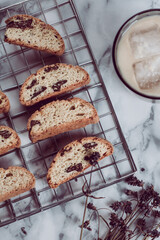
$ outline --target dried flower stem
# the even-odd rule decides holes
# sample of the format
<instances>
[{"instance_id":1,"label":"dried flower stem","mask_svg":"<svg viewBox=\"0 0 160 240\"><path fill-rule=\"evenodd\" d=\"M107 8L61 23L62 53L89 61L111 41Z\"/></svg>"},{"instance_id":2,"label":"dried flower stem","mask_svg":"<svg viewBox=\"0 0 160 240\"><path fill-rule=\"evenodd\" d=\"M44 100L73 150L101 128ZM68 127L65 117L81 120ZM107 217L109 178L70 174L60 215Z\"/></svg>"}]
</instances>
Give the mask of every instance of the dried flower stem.
<instances>
[{"instance_id":1,"label":"dried flower stem","mask_svg":"<svg viewBox=\"0 0 160 240\"><path fill-rule=\"evenodd\" d=\"M140 233L135 240L139 240L138 239L141 235L141 233Z\"/></svg>"},{"instance_id":2,"label":"dried flower stem","mask_svg":"<svg viewBox=\"0 0 160 240\"><path fill-rule=\"evenodd\" d=\"M130 215L126 218L125 223L126 225L135 217L139 210L138 205L139 204L137 204Z\"/></svg>"},{"instance_id":3,"label":"dried flower stem","mask_svg":"<svg viewBox=\"0 0 160 240\"><path fill-rule=\"evenodd\" d=\"M100 228L100 218L99 213L98 215L98 238L99 240ZM96 212L98 213L98 211Z\"/></svg>"},{"instance_id":4,"label":"dried flower stem","mask_svg":"<svg viewBox=\"0 0 160 240\"><path fill-rule=\"evenodd\" d=\"M88 195L86 198L84 211L83 216L81 228L80 239L81 240L82 240L83 233L84 225L85 218L87 206L88 200Z\"/></svg>"},{"instance_id":5,"label":"dried flower stem","mask_svg":"<svg viewBox=\"0 0 160 240\"><path fill-rule=\"evenodd\" d=\"M140 212L137 210L135 214L133 217L135 217L135 218L133 218L133 220L131 218L130 221L127 224L130 222L130 224L127 226L130 227L137 219L143 213L143 211ZM138 212L139 212L139 213ZM137 214L137 215L136 215ZM132 220L132 221L131 220ZM131 222L130 222L131 221Z\"/></svg>"},{"instance_id":6,"label":"dried flower stem","mask_svg":"<svg viewBox=\"0 0 160 240\"><path fill-rule=\"evenodd\" d=\"M122 229L119 229L117 233L113 238L113 239L111 237L111 240L119 240L120 239L121 240L125 239L125 234L124 234Z\"/></svg>"},{"instance_id":7,"label":"dried flower stem","mask_svg":"<svg viewBox=\"0 0 160 240\"><path fill-rule=\"evenodd\" d=\"M106 224L109 229L110 229L108 222L102 217L104 216L99 215L100 219L101 217L102 219Z\"/></svg>"},{"instance_id":8,"label":"dried flower stem","mask_svg":"<svg viewBox=\"0 0 160 240\"><path fill-rule=\"evenodd\" d=\"M86 198L84 211L83 216L82 223L81 227L80 240L82 240L84 226L84 222L86 213L87 206L89 195L90 194L86 194ZM92 165L91 172L88 186L87 187L88 192L90 192L91 183L92 175L92 171L93 167ZM83 190L87 182L86 180L82 188Z\"/></svg>"}]
</instances>

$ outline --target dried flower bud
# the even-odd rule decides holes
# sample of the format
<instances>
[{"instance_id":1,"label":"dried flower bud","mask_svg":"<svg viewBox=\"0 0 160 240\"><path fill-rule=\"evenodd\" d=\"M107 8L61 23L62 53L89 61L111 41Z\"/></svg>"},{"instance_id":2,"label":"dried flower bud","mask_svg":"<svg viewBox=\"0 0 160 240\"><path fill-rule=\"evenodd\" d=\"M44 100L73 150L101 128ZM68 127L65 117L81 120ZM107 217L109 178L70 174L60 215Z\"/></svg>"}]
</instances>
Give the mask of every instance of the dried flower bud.
<instances>
[{"instance_id":1,"label":"dried flower bud","mask_svg":"<svg viewBox=\"0 0 160 240\"><path fill-rule=\"evenodd\" d=\"M89 209L96 210L96 207L92 204L94 203L88 203L87 208Z\"/></svg>"},{"instance_id":2,"label":"dried flower bud","mask_svg":"<svg viewBox=\"0 0 160 240\"><path fill-rule=\"evenodd\" d=\"M91 227L89 225L86 229L90 231L92 231Z\"/></svg>"},{"instance_id":3,"label":"dried flower bud","mask_svg":"<svg viewBox=\"0 0 160 240\"><path fill-rule=\"evenodd\" d=\"M155 196L157 197L154 197L152 204L155 208L156 207L160 205L160 197L159 196Z\"/></svg>"},{"instance_id":4,"label":"dried flower bud","mask_svg":"<svg viewBox=\"0 0 160 240\"><path fill-rule=\"evenodd\" d=\"M89 220L86 220L84 223L83 227L85 228L88 227L88 226L90 222Z\"/></svg>"},{"instance_id":5,"label":"dried flower bud","mask_svg":"<svg viewBox=\"0 0 160 240\"><path fill-rule=\"evenodd\" d=\"M160 236L160 232L159 232L155 229L151 231L150 236L150 237L155 238L159 237Z\"/></svg>"},{"instance_id":6,"label":"dried flower bud","mask_svg":"<svg viewBox=\"0 0 160 240\"><path fill-rule=\"evenodd\" d=\"M144 185L144 182L139 180L134 176L133 175L129 177L126 179L126 181L129 185L141 187Z\"/></svg>"},{"instance_id":7,"label":"dried flower bud","mask_svg":"<svg viewBox=\"0 0 160 240\"><path fill-rule=\"evenodd\" d=\"M137 220L137 224L135 224L143 230L141 231L143 231L146 225L146 223L145 219L141 218L140 218L138 219Z\"/></svg>"},{"instance_id":8,"label":"dried flower bud","mask_svg":"<svg viewBox=\"0 0 160 240\"><path fill-rule=\"evenodd\" d=\"M130 201L126 201L125 203L124 201L124 210L127 215L127 213L131 214L132 210L132 203Z\"/></svg>"},{"instance_id":9,"label":"dried flower bud","mask_svg":"<svg viewBox=\"0 0 160 240\"><path fill-rule=\"evenodd\" d=\"M136 198L138 197L138 195L137 191L134 191L127 189L124 191L127 196L132 196Z\"/></svg>"},{"instance_id":10,"label":"dried flower bud","mask_svg":"<svg viewBox=\"0 0 160 240\"><path fill-rule=\"evenodd\" d=\"M157 196L157 194L154 190L153 186L148 186L147 188L141 191L140 196L140 201L143 202L147 202L153 198L156 198Z\"/></svg>"},{"instance_id":11,"label":"dried flower bud","mask_svg":"<svg viewBox=\"0 0 160 240\"><path fill-rule=\"evenodd\" d=\"M92 230L90 226L89 227L90 221L88 220L86 220L83 225L83 229L84 228L90 231ZM80 227L82 228L82 224Z\"/></svg>"},{"instance_id":12,"label":"dried flower bud","mask_svg":"<svg viewBox=\"0 0 160 240\"><path fill-rule=\"evenodd\" d=\"M118 209L119 211L120 206L121 208L122 203L117 201L113 203L110 207L111 208L116 212Z\"/></svg>"},{"instance_id":13,"label":"dried flower bud","mask_svg":"<svg viewBox=\"0 0 160 240\"><path fill-rule=\"evenodd\" d=\"M155 218L160 218L160 211L157 210L153 210L152 212L152 216Z\"/></svg>"},{"instance_id":14,"label":"dried flower bud","mask_svg":"<svg viewBox=\"0 0 160 240\"><path fill-rule=\"evenodd\" d=\"M124 232L126 230L126 226L123 219L122 218L118 218L118 215L114 213L111 213L110 220L110 225L112 228L117 227L121 227L121 228Z\"/></svg>"},{"instance_id":15,"label":"dried flower bud","mask_svg":"<svg viewBox=\"0 0 160 240\"><path fill-rule=\"evenodd\" d=\"M110 220L110 226L113 228L118 225L119 218L118 218L117 214L113 213L111 213Z\"/></svg>"}]
</instances>

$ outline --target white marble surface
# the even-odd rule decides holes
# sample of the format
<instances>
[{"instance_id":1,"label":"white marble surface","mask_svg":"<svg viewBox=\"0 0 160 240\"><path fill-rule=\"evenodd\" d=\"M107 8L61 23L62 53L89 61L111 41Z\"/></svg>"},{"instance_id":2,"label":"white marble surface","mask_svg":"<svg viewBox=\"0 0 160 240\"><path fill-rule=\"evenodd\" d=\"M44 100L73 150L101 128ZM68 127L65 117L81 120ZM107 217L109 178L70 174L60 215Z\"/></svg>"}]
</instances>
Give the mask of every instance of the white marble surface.
<instances>
[{"instance_id":1,"label":"white marble surface","mask_svg":"<svg viewBox=\"0 0 160 240\"><path fill-rule=\"evenodd\" d=\"M160 162L159 158L160 154L160 133L159 129L160 117L160 107L159 103L153 103L138 97L132 93L121 83L116 74L112 65L111 50L114 37L121 24L132 15L140 11L151 8L160 8L160 0L98 0L75 0L81 18L93 51L95 56L116 112L122 128L125 135L134 159L138 169L137 176L142 179L150 183L154 184L155 188L160 191L159 181L160 171ZM40 240L67 240L71 239L75 240L79 239L80 232L80 228L78 227L81 223L83 213L84 201L84 197L70 202L25 219L4 227L0 228L0 238L4 238L7 240L19 240L24 239L29 240L33 239ZM99 191L95 195L100 196L104 196L107 198L93 202L101 206L105 205L112 199L122 199L121 190L123 187L123 183L120 183ZM96 230L93 225L93 230L91 233L84 230L84 234L83 239L97 239ZM21 227L25 227L27 234L22 233ZM141 171L142 166L146 171Z\"/></svg>"}]
</instances>

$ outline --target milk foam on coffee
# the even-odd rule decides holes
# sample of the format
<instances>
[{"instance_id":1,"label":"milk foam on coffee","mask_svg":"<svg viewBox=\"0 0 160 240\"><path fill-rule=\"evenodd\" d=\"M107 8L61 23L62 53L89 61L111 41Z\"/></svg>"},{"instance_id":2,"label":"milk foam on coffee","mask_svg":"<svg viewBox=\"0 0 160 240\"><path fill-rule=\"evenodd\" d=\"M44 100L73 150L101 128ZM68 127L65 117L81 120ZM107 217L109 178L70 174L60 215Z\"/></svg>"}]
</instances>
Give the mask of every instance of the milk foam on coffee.
<instances>
[{"instance_id":1,"label":"milk foam on coffee","mask_svg":"<svg viewBox=\"0 0 160 240\"><path fill-rule=\"evenodd\" d=\"M127 83L136 90L147 95L160 96L160 16L157 15L153 16L145 17L137 21L133 24L130 27L123 35L118 45L117 52L117 63L120 70L122 76Z\"/></svg>"}]
</instances>

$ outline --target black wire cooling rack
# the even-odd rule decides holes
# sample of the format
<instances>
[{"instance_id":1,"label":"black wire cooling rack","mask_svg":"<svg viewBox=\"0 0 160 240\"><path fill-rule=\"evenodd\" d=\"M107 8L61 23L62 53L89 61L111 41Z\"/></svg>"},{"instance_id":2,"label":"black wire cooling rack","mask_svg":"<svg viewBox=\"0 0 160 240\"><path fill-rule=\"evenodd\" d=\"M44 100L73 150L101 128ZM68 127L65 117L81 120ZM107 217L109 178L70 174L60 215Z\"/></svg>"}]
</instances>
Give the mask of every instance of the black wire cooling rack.
<instances>
[{"instance_id":1,"label":"black wire cooling rack","mask_svg":"<svg viewBox=\"0 0 160 240\"><path fill-rule=\"evenodd\" d=\"M0 86L2 91L9 97L11 105L10 113L0 116L0 125L6 125L12 127L20 136L22 144L20 149L15 149L0 157L0 167L6 168L13 165L22 166L31 171L36 176L36 187L32 190L4 202L0 204L0 227L23 218L79 197L83 195L82 188L85 181L88 181L90 173L92 172L92 182L90 188L92 192L118 182L137 170L127 145L116 116L95 60L87 40L74 3L72 0L48 0L47 3L40 0L27 0L7 7L0 10ZM86 69L90 75L91 79L91 83L87 86L64 95L59 98L79 97L91 102L96 108L100 119L99 123L87 126L83 129L75 130L44 140L34 144L29 140L26 124L29 117L36 109L43 105L39 104L33 107L27 108L23 106L19 103L19 91L20 87L24 81L29 75L45 65L54 63L56 62L64 62L69 64L78 65ZM47 171L55 155L59 149L68 143L80 137L88 136L92 135L108 139L114 145L114 154L104 159L94 168L88 170L74 179L68 182L63 184L54 190L49 188L46 179ZM3 41L5 29L5 19L16 14L28 14L39 18L55 27L63 37L66 46L66 50L63 56L59 57L26 48L8 44ZM51 100L43 102L43 104L51 101Z\"/></svg>"}]
</instances>

